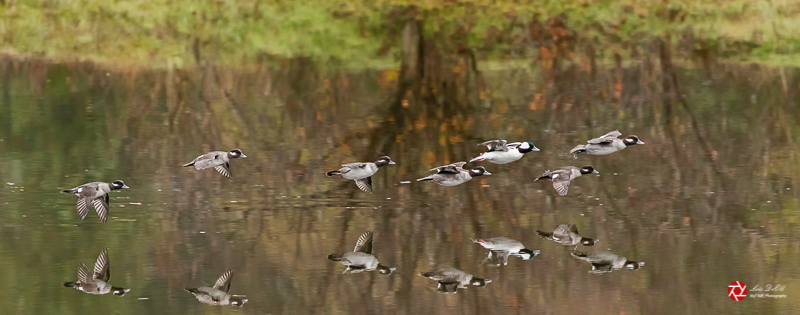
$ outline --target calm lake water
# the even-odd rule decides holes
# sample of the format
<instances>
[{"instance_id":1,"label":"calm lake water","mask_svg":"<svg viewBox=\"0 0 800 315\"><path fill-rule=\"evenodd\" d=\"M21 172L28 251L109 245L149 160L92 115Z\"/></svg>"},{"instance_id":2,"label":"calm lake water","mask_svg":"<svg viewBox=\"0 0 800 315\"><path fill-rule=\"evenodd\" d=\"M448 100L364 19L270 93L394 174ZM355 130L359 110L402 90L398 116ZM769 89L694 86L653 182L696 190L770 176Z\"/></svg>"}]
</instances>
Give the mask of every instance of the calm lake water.
<instances>
[{"instance_id":1,"label":"calm lake water","mask_svg":"<svg viewBox=\"0 0 800 315\"><path fill-rule=\"evenodd\" d=\"M536 68L489 71L452 83L447 91L433 91L426 97L397 93L395 70L351 70L312 65L302 60L238 71L208 67L196 71L112 72L88 65L1 60L0 69L0 265L4 272L0 302L10 314L183 314L206 313L279 314L653 314L741 313L788 314L800 312L800 211L800 106L800 71L747 65L719 65L681 68L677 72L679 94L665 91L657 67L635 64L592 74L575 67L552 72ZM471 159L484 150L478 143L491 139L532 142L541 149L505 166L478 162L493 173L453 188L417 181L433 167ZM583 235L601 240L594 248L580 247L580 251L605 250L645 264L641 269L592 274L590 264L570 257L571 249L540 238L533 231L552 229L563 223L575 223ZM103 225L93 211L81 222L75 211L76 197L59 192L88 182L123 179L130 189L112 192L109 222ZM109 248L112 285L132 289L124 296L84 294L61 284L75 280L79 262L91 268L102 248ZM325 259L328 254L351 251L358 236L366 230L375 230L374 253L383 264L397 269L389 276L373 272L343 275L344 265ZM348 162L373 161L385 154L398 163L381 169L373 178L374 195L363 194L351 181L330 180L324 174ZM512 237L542 254L527 262L513 256L505 267L480 264L487 252L470 238ZM210 285L228 269L235 269L230 293L245 295L250 301L241 308L203 305L183 288ZM569 148L616 129L647 142L608 156L570 156ZM437 283L417 274L448 265L493 282L450 294L437 293ZM532 182L542 171L568 165L593 165L601 174L575 179L567 197L558 197L549 181ZM249 157L231 162L233 180L211 171L180 167L206 151L239 148ZM787 298L747 298L736 303L727 297L727 286L735 280L754 286L781 285Z\"/></svg>"}]
</instances>

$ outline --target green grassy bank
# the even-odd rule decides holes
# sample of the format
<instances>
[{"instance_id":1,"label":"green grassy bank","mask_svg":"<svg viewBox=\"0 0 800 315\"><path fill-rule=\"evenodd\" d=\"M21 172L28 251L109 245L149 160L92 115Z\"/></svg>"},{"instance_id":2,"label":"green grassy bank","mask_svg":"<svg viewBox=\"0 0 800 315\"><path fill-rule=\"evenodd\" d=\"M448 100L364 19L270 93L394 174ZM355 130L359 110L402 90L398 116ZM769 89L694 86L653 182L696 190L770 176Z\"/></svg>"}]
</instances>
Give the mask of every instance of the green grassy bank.
<instances>
[{"instance_id":1,"label":"green grassy bank","mask_svg":"<svg viewBox=\"0 0 800 315\"><path fill-rule=\"evenodd\" d=\"M569 41L572 48L588 44L598 47L599 57L608 57L616 53L624 55L666 35L680 52L707 51L730 59L800 65L794 53L800 44L799 25L800 0L770 1L674 0L670 1L550 0L537 1L445 0L408 1L404 0L350 1L336 0L270 1L154 1L138 0L116 1L96 0L48 1L0 0L0 45L3 53L41 57L58 61L83 60L111 65L153 68L184 68L204 64L245 66L272 57L285 58L307 57L317 60L331 60L354 66L386 65L398 61L402 53L403 26L409 21L420 21L425 38L435 41L444 52L475 51L483 61L525 58L541 55L541 47L557 47L559 41Z\"/></svg>"}]
</instances>

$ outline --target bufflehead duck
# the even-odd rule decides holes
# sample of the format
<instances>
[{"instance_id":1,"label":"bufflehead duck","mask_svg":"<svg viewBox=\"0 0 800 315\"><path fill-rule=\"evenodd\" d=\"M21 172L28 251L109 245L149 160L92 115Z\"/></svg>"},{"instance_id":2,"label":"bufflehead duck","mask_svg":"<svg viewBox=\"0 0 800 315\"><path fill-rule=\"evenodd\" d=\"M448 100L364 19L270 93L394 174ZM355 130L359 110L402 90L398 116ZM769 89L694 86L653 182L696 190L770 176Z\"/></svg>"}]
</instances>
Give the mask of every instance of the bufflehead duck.
<instances>
[{"instance_id":1,"label":"bufflehead duck","mask_svg":"<svg viewBox=\"0 0 800 315\"><path fill-rule=\"evenodd\" d=\"M565 166L567 167L562 167L553 171L547 170L538 178L533 181L535 182L542 179L550 179L553 183L555 189L559 195L563 196L567 195L570 182L574 179L583 175L594 173L600 173L591 166L587 166L580 168L572 166Z\"/></svg>"},{"instance_id":2,"label":"bufflehead duck","mask_svg":"<svg viewBox=\"0 0 800 315\"><path fill-rule=\"evenodd\" d=\"M102 182L92 182L67 190L63 190L62 192L74 194L78 196L77 205L77 211L81 221L87 216L90 207L93 206L100 218L102 223L106 223L109 209L109 193L113 190L130 188L121 180L118 180L110 183Z\"/></svg>"},{"instance_id":3,"label":"bufflehead duck","mask_svg":"<svg viewBox=\"0 0 800 315\"><path fill-rule=\"evenodd\" d=\"M430 170L431 171L437 170L438 173L427 177L418 179L417 181L432 181L437 184L444 186L455 186L466 182L477 176L492 175L485 168L481 166L468 170L462 168L467 162L458 162L453 164L437 167Z\"/></svg>"},{"instance_id":4,"label":"bufflehead duck","mask_svg":"<svg viewBox=\"0 0 800 315\"><path fill-rule=\"evenodd\" d=\"M589 140L587 145L578 145L569 151L577 158L577 154L584 152L591 155L607 155L624 149L628 146L635 145L641 145L646 144L637 137L634 134L622 139L617 138L622 135L617 129L600 137Z\"/></svg>"},{"instance_id":5,"label":"bufflehead duck","mask_svg":"<svg viewBox=\"0 0 800 315\"><path fill-rule=\"evenodd\" d=\"M212 167L224 176L230 179L232 176L229 163L232 159L239 158L246 158L247 156L239 149L234 149L228 152L222 151L212 151L199 156L189 163L183 165L184 167L193 166L198 170L206 169Z\"/></svg>"},{"instance_id":6,"label":"bufflehead duck","mask_svg":"<svg viewBox=\"0 0 800 315\"><path fill-rule=\"evenodd\" d=\"M360 162L345 164L339 170L327 172L326 175L330 177L350 179L354 180L359 188L363 191L371 194L373 191L371 176L377 172L379 168L383 166L397 164L388 156L382 156L375 163L367 162Z\"/></svg>"},{"instance_id":7,"label":"bufflehead duck","mask_svg":"<svg viewBox=\"0 0 800 315\"><path fill-rule=\"evenodd\" d=\"M485 161L496 164L506 164L521 159L525 153L536 151L541 151L531 142L517 142L509 143L505 140L491 140L479 144L479 146L488 146L488 151L473 159L469 162L480 161Z\"/></svg>"}]
</instances>

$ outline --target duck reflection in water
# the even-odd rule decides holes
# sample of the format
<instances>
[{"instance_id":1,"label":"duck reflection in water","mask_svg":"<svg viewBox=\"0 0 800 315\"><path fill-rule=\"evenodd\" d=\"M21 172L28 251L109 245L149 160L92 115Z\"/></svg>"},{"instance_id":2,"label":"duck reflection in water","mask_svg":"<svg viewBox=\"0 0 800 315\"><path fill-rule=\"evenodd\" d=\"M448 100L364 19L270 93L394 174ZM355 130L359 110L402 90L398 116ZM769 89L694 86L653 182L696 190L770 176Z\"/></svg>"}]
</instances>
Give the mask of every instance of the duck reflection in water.
<instances>
[{"instance_id":1,"label":"duck reflection in water","mask_svg":"<svg viewBox=\"0 0 800 315\"><path fill-rule=\"evenodd\" d=\"M458 289L465 289L470 285L478 287L484 287L493 280L487 279L482 279L455 268L447 267L433 270L418 275L429 278L438 281L437 291L445 293L456 293Z\"/></svg>"},{"instance_id":2,"label":"duck reflection in water","mask_svg":"<svg viewBox=\"0 0 800 315\"><path fill-rule=\"evenodd\" d=\"M203 303L211 305L224 305L241 306L248 302L248 299L243 295L233 295L229 293L230 290L232 277L234 270L232 269L227 271L221 276L220 276L212 287L203 286L198 288L185 288L185 290L193 294L197 300Z\"/></svg>"},{"instance_id":3,"label":"duck reflection in water","mask_svg":"<svg viewBox=\"0 0 800 315\"><path fill-rule=\"evenodd\" d=\"M505 237L493 237L495 238L479 239L473 239L472 241L479 244L489 250L488 257L481 262L497 266L506 266L508 263L508 257L512 255L517 256L525 260L529 260L540 254L540 250L531 250L526 248L521 242Z\"/></svg>"},{"instance_id":4,"label":"duck reflection in water","mask_svg":"<svg viewBox=\"0 0 800 315\"><path fill-rule=\"evenodd\" d=\"M538 230L535 231L539 236L565 246L576 246L580 244L584 246L592 246L599 241L591 238L581 236L578 231L577 226L573 224L561 224L552 232L545 232Z\"/></svg>"},{"instance_id":5,"label":"duck reflection in water","mask_svg":"<svg viewBox=\"0 0 800 315\"><path fill-rule=\"evenodd\" d=\"M65 282L63 286L73 288L89 294L100 295L111 293L120 296L124 296L130 289L115 287L108 283L110 276L110 263L107 249L103 249L98 257L94 267L94 272L90 275L87 266L81 262L78 269L77 276L78 281L70 282Z\"/></svg>"},{"instance_id":6,"label":"duck reflection in water","mask_svg":"<svg viewBox=\"0 0 800 315\"><path fill-rule=\"evenodd\" d=\"M353 252L348 252L342 255L334 254L327 255L327 259L340 262L347 267L343 273L359 273L365 271L371 271L378 270L379 273L387 275L391 274L396 269L381 265L376 257L372 253L373 231L366 231L361 235L357 241Z\"/></svg>"},{"instance_id":7,"label":"duck reflection in water","mask_svg":"<svg viewBox=\"0 0 800 315\"><path fill-rule=\"evenodd\" d=\"M571 254L574 258L592 263L592 268L591 273L599 274L621 269L626 268L630 270L634 270L644 266L644 262L629 261L624 257L608 252L601 251L589 253L584 253L576 251Z\"/></svg>"}]
</instances>

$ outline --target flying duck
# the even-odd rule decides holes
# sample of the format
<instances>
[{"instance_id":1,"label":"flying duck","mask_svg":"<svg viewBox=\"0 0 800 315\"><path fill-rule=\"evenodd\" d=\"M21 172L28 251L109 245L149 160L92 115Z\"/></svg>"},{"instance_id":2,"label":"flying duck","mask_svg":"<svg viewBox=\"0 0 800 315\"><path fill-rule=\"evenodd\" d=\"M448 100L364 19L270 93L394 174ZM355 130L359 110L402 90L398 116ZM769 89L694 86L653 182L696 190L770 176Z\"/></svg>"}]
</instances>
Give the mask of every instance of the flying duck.
<instances>
[{"instance_id":1,"label":"flying duck","mask_svg":"<svg viewBox=\"0 0 800 315\"><path fill-rule=\"evenodd\" d=\"M473 159L469 162L480 161L485 161L496 164L506 164L521 159L525 153L533 151L541 151L531 142L517 142L509 143L505 140L491 140L479 144L479 146L488 146L488 151Z\"/></svg>"},{"instance_id":2,"label":"flying duck","mask_svg":"<svg viewBox=\"0 0 800 315\"><path fill-rule=\"evenodd\" d=\"M232 176L229 163L232 159L239 158L246 158L247 156L239 149L234 149L228 152L222 151L212 151L199 156L189 163L183 165L184 167L193 166L198 170L206 169L212 167L224 176L230 179Z\"/></svg>"},{"instance_id":3,"label":"flying duck","mask_svg":"<svg viewBox=\"0 0 800 315\"><path fill-rule=\"evenodd\" d=\"M587 166L580 168L572 166L567 166L551 171L547 170L538 178L533 181L535 182L542 179L550 179L553 183L553 185L558 194L562 196L567 196L568 191L571 180L572 180L583 175L594 173L600 173L591 166Z\"/></svg>"},{"instance_id":4,"label":"flying duck","mask_svg":"<svg viewBox=\"0 0 800 315\"><path fill-rule=\"evenodd\" d=\"M371 194L373 190L372 182L371 178L378 170L381 166L396 164L389 156L382 156L375 163L367 162L360 162L345 164L339 170L327 172L326 175L330 177L350 179L354 180L357 186L363 191Z\"/></svg>"},{"instance_id":5,"label":"flying duck","mask_svg":"<svg viewBox=\"0 0 800 315\"><path fill-rule=\"evenodd\" d=\"M577 154L584 152L591 155L607 155L624 149L628 146L635 145L641 145L646 144L637 137L636 135L631 135L623 139L617 138L622 135L617 129L600 137L589 140L587 145L578 145L569 151L577 157Z\"/></svg>"},{"instance_id":6,"label":"flying duck","mask_svg":"<svg viewBox=\"0 0 800 315\"><path fill-rule=\"evenodd\" d=\"M467 162L458 162L451 164L430 169L430 171L438 170L438 173L430 176L418 179L417 181L432 181L437 184L444 186L454 186L459 185L468 181L474 177L492 174L483 167L479 166L469 170L466 170L462 168Z\"/></svg>"},{"instance_id":7,"label":"flying duck","mask_svg":"<svg viewBox=\"0 0 800 315\"><path fill-rule=\"evenodd\" d=\"M106 223L109 209L109 197L108 193L113 190L130 188L121 180L118 180L110 183L102 182L91 182L68 190L64 190L61 192L74 194L78 196L77 205L77 212L81 221L87 216L90 207L93 206L100 218L102 223Z\"/></svg>"}]
</instances>

